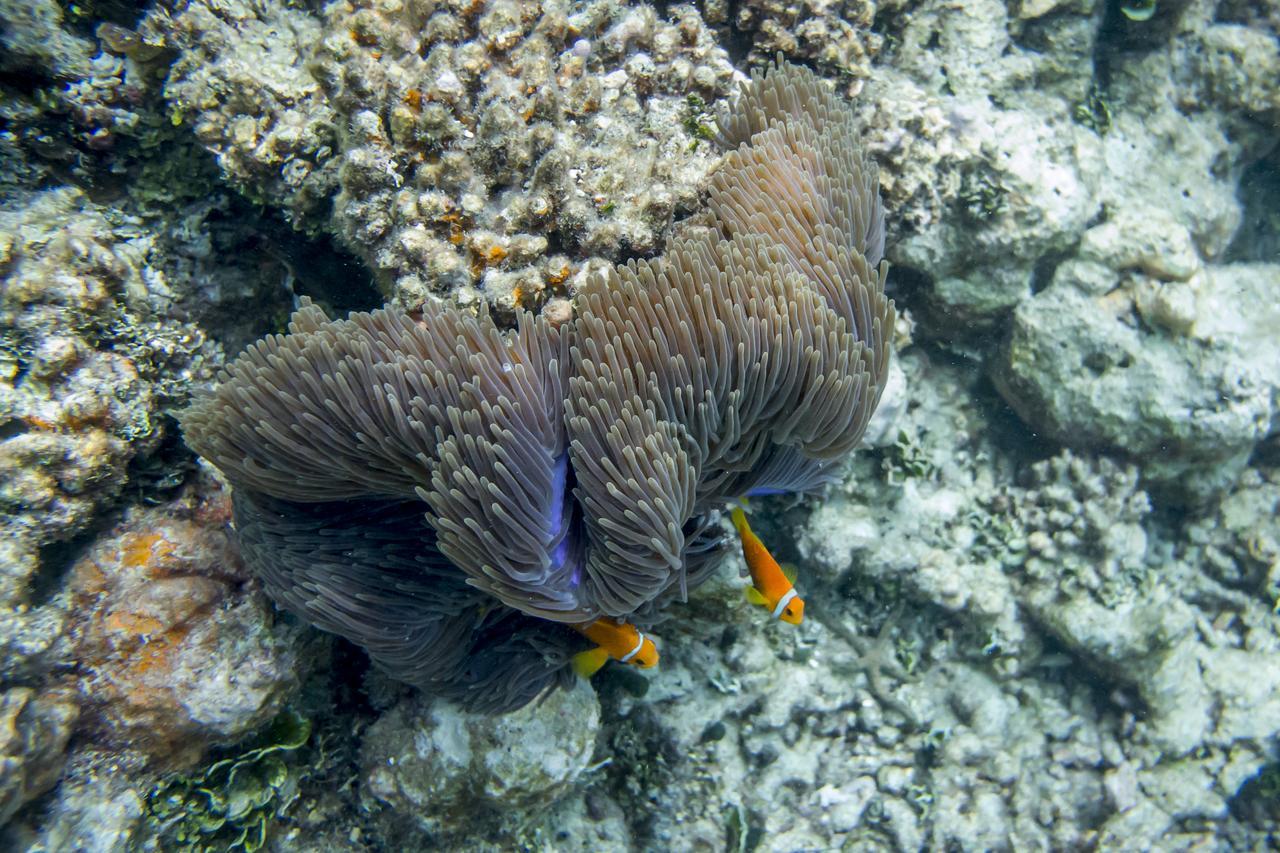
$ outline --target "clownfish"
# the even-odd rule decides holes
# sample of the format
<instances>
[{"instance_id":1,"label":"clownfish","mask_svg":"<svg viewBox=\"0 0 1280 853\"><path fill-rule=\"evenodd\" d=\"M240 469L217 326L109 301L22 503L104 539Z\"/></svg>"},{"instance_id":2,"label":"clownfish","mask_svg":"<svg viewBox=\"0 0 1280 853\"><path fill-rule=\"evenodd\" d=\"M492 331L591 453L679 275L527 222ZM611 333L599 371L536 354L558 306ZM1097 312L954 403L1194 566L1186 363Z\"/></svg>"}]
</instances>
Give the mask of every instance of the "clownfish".
<instances>
[{"instance_id":1,"label":"clownfish","mask_svg":"<svg viewBox=\"0 0 1280 853\"><path fill-rule=\"evenodd\" d=\"M745 590L748 601L771 611L772 617L791 624L799 624L803 621L804 603L793 586L794 572L789 572L777 563L763 543L752 531L741 507L734 507L731 512L731 519L741 538L743 554L752 579L752 585Z\"/></svg>"},{"instance_id":2,"label":"clownfish","mask_svg":"<svg viewBox=\"0 0 1280 853\"><path fill-rule=\"evenodd\" d=\"M597 644L595 648L574 655L571 661L574 670L581 676L591 678L610 658L625 663L630 663L642 669L649 669L657 666L659 654L653 641L631 624L618 622L606 617L602 617L591 623L572 627Z\"/></svg>"}]
</instances>

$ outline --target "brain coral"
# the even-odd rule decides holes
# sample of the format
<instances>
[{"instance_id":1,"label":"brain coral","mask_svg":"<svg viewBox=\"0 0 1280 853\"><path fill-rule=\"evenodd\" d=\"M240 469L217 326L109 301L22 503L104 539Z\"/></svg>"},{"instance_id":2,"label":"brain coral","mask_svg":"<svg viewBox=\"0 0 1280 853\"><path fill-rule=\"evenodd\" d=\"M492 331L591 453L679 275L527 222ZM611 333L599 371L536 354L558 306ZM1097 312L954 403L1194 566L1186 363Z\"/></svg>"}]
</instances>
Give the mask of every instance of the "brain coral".
<instances>
[{"instance_id":1,"label":"brain coral","mask_svg":"<svg viewBox=\"0 0 1280 853\"><path fill-rule=\"evenodd\" d=\"M784 64L755 76L718 120L720 142L731 150L710 183L710 225L672 243L661 258L628 263L596 277L578 294L575 319L557 327L544 317L521 314L514 329L503 332L489 316L430 304L411 314L393 307L334 321L309 304L294 315L288 334L259 341L227 369L215 394L195 404L183 421L189 444L223 471L236 488L236 521L245 555L275 600L314 624L356 642L390 675L479 709L517 708L570 675L567 660L585 642L576 630L602 618L644 624L705 579L725 547L718 518L726 504L746 495L811 491L831 478L833 464L857 443L885 385L894 306L884 297L883 216L875 170L860 151L850 112L810 71Z\"/></svg>"}]
</instances>

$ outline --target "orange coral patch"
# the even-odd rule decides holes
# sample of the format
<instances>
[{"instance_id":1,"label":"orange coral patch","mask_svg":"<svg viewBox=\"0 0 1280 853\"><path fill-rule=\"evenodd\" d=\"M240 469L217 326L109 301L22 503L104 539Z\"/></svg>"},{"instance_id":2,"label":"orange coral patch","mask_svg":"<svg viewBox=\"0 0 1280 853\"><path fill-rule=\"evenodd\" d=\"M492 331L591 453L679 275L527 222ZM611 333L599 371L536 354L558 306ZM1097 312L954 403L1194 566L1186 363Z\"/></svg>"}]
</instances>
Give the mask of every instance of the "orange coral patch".
<instances>
[{"instance_id":1,"label":"orange coral patch","mask_svg":"<svg viewBox=\"0 0 1280 853\"><path fill-rule=\"evenodd\" d=\"M20 419L29 426L42 431L56 431L58 428L57 424L34 415L25 415Z\"/></svg>"},{"instance_id":2,"label":"orange coral patch","mask_svg":"<svg viewBox=\"0 0 1280 853\"><path fill-rule=\"evenodd\" d=\"M548 282L552 285L559 285L566 281L570 275L571 271L569 265L564 265L560 271L549 274L547 278Z\"/></svg>"},{"instance_id":3,"label":"orange coral patch","mask_svg":"<svg viewBox=\"0 0 1280 853\"><path fill-rule=\"evenodd\" d=\"M129 568L146 568L151 566L155 560L161 560L173 554L175 546L159 533L135 534L126 537L121 546L121 564Z\"/></svg>"},{"instance_id":4,"label":"orange coral patch","mask_svg":"<svg viewBox=\"0 0 1280 853\"><path fill-rule=\"evenodd\" d=\"M152 617L137 613L116 611L108 615L105 621L107 627L114 632L137 635L145 637L160 632L164 626L160 621Z\"/></svg>"}]
</instances>

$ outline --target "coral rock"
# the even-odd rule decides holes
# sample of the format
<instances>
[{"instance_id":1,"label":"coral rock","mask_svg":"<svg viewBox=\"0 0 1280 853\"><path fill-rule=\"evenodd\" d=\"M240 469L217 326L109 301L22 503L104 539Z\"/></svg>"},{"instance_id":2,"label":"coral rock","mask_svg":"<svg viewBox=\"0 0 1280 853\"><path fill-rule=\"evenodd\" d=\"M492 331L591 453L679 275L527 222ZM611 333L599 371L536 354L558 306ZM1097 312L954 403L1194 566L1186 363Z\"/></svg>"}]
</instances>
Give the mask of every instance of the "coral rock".
<instances>
[{"instance_id":1,"label":"coral rock","mask_svg":"<svg viewBox=\"0 0 1280 853\"><path fill-rule=\"evenodd\" d=\"M4 824L21 805L46 791L56 783L66 759L64 752L78 714L75 702L58 690L42 693L26 687L12 687L0 695L0 825Z\"/></svg>"},{"instance_id":2,"label":"coral rock","mask_svg":"<svg viewBox=\"0 0 1280 853\"><path fill-rule=\"evenodd\" d=\"M362 748L365 790L372 798L393 810L386 819L404 822L401 831L422 832L439 839L463 833L474 839L478 824L518 820L517 814L550 805L588 768L599 725L599 707L594 693L584 680L571 689L553 692L546 700L500 718L468 713L451 704L416 695L401 702L370 727Z\"/></svg>"},{"instance_id":3,"label":"coral rock","mask_svg":"<svg viewBox=\"0 0 1280 853\"><path fill-rule=\"evenodd\" d=\"M75 566L72 589L78 657L87 674L79 684L89 724L105 742L137 748L168 766L181 766L195 759L211 742L233 740L271 718L295 683L296 653L288 635L273 631L269 606L246 583L247 577L224 531L210 524L144 513L98 544Z\"/></svg>"}]
</instances>

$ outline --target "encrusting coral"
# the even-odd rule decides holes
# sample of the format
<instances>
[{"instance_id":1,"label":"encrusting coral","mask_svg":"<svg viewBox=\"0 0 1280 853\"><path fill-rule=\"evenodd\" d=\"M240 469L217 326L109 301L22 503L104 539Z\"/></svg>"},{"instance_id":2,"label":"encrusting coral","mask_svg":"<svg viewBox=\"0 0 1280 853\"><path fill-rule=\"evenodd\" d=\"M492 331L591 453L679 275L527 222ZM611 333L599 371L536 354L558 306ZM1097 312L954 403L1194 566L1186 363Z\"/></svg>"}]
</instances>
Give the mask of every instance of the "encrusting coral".
<instances>
[{"instance_id":1,"label":"encrusting coral","mask_svg":"<svg viewBox=\"0 0 1280 853\"><path fill-rule=\"evenodd\" d=\"M860 152L850 110L810 72L785 63L755 76L718 120L720 143L732 149L710 183L710 226L675 240L661 258L629 263L592 278L578 294L576 319L558 326L545 317L521 313L513 331L502 332L488 314L429 304L411 314L393 307L334 321L309 304L294 316L287 334L258 342L227 369L217 393L195 404L183 421L189 444L224 472L236 488L236 519L245 555L274 599L314 624L351 639L393 676L479 709L504 710L521 706L570 674L569 659L589 626L645 624L707 577L725 547L718 519L726 505L748 495L812 491L830 478L833 464L857 444L886 382L893 306L884 296L883 215L875 170Z\"/></svg>"}]
</instances>

